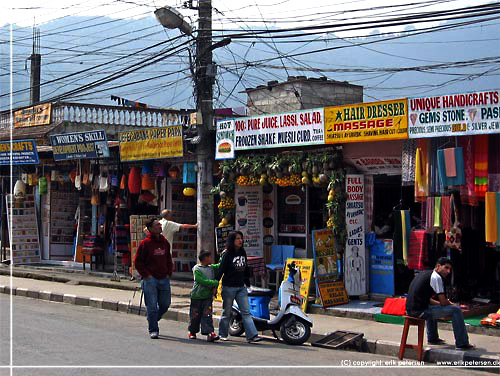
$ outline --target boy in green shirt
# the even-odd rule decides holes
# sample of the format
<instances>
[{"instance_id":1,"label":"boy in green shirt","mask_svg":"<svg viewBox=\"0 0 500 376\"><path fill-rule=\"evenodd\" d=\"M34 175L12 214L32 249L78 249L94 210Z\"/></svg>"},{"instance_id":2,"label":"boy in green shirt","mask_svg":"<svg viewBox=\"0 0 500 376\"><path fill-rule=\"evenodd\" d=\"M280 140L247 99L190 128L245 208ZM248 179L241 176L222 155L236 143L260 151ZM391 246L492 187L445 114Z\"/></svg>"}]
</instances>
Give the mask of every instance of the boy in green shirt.
<instances>
[{"instance_id":1,"label":"boy in green shirt","mask_svg":"<svg viewBox=\"0 0 500 376\"><path fill-rule=\"evenodd\" d=\"M207 341L212 342L218 340L219 336L215 334L213 325L212 314L212 305L214 293L217 289L219 281L215 280L215 275L220 264L212 264L212 256L210 252L203 250L198 256L200 263L193 267L194 283L191 293L190 314L190 319L188 339L196 339L196 333L199 333L201 322L201 335L207 335Z\"/></svg>"}]
</instances>

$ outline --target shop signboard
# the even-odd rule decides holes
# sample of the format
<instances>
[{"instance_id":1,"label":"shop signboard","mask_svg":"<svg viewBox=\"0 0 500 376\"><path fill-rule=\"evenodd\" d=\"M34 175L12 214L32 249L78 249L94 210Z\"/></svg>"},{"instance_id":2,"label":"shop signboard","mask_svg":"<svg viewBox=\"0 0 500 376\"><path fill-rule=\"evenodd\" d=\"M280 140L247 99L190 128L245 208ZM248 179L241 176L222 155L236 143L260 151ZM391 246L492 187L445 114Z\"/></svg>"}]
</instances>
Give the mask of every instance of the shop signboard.
<instances>
[{"instance_id":1,"label":"shop signboard","mask_svg":"<svg viewBox=\"0 0 500 376\"><path fill-rule=\"evenodd\" d=\"M0 142L0 165L10 165L12 162L12 165L29 164L39 164L39 159L36 146L35 141L31 139L32 140L17 140ZM12 154L12 160L10 159Z\"/></svg>"},{"instance_id":2,"label":"shop signboard","mask_svg":"<svg viewBox=\"0 0 500 376\"><path fill-rule=\"evenodd\" d=\"M365 247L364 224L364 179L363 175L352 175L350 174L346 176L346 190L347 194L346 209L346 222L347 236L344 266L345 284L347 292L349 296L357 296L366 294L367 290L366 283L366 260Z\"/></svg>"},{"instance_id":3,"label":"shop signboard","mask_svg":"<svg viewBox=\"0 0 500 376\"><path fill-rule=\"evenodd\" d=\"M217 250L218 254L222 253L226 247L226 243L228 235L231 231L234 231L234 226L225 226L221 227L216 227L215 232Z\"/></svg>"},{"instance_id":4,"label":"shop signboard","mask_svg":"<svg viewBox=\"0 0 500 376\"><path fill-rule=\"evenodd\" d=\"M284 272L284 281L288 278L289 273L288 266L293 262L300 268L301 278L300 294L302 301L302 311L306 312L309 294L309 291L313 273L313 259L308 259L288 258L286 261L286 266Z\"/></svg>"},{"instance_id":5,"label":"shop signboard","mask_svg":"<svg viewBox=\"0 0 500 376\"><path fill-rule=\"evenodd\" d=\"M378 141L404 139L408 138L407 99L392 100L377 102L361 103L341 106L329 107L325 107L325 140L326 144L353 142Z\"/></svg>"},{"instance_id":6,"label":"shop signboard","mask_svg":"<svg viewBox=\"0 0 500 376\"><path fill-rule=\"evenodd\" d=\"M312 244L315 266L317 283L328 282L337 280L339 276L337 265L337 248L334 236L331 229L327 228L327 229L316 230L312 231Z\"/></svg>"},{"instance_id":7,"label":"shop signboard","mask_svg":"<svg viewBox=\"0 0 500 376\"><path fill-rule=\"evenodd\" d=\"M366 156L368 157L354 158L345 158L345 161L354 165L361 172L368 174L376 174L397 175L401 175L401 170L402 164L401 157L394 156L390 157Z\"/></svg>"},{"instance_id":8,"label":"shop signboard","mask_svg":"<svg viewBox=\"0 0 500 376\"><path fill-rule=\"evenodd\" d=\"M338 281L323 282L318 284L318 288L323 308L343 304L347 304L349 301L346 290L344 286L344 281L340 280Z\"/></svg>"},{"instance_id":9,"label":"shop signboard","mask_svg":"<svg viewBox=\"0 0 500 376\"><path fill-rule=\"evenodd\" d=\"M234 142L235 150L246 150L267 148L288 147L296 146L319 145L324 144L324 112L323 108L318 108L287 113L273 114L269 114L235 119L235 129Z\"/></svg>"},{"instance_id":10,"label":"shop signboard","mask_svg":"<svg viewBox=\"0 0 500 376\"><path fill-rule=\"evenodd\" d=\"M419 138L449 136L474 135L493 133L500 133L500 91L487 91L429 97L409 98L409 138Z\"/></svg>"},{"instance_id":11,"label":"shop signboard","mask_svg":"<svg viewBox=\"0 0 500 376\"><path fill-rule=\"evenodd\" d=\"M395 292L394 271L394 264L393 243L393 239L376 239L374 246L370 247L370 292L374 294L379 294L383 295L394 296Z\"/></svg>"},{"instance_id":12,"label":"shop signboard","mask_svg":"<svg viewBox=\"0 0 500 376\"><path fill-rule=\"evenodd\" d=\"M216 143L215 158L216 160L227 159L234 159L234 120L218 121L217 123L216 130Z\"/></svg>"},{"instance_id":13,"label":"shop signboard","mask_svg":"<svg viewBox=\"0 0 500 376\"><path fill-rule=\"evenodd\" d=\"M151 159L157 159L171 157L183 157L183 134L181 125L163 127L123 132L119 132L120 156L121 161L135 161Z\"/></svg>"},{"instance_id":14,"label":"shop signboard","mask_svg":"<svg viewBox=\"0 0 500 376\"><path fill-rule=\"evenodd\" d=\"M31 107L19 110L14 112L14 128L26 127L43 125L47 125L51 123L51 103L46 103L44 104L36 105Z\"/></svg>"},{"instance_id":15,"label":"shop signboard","mask_svg":"<svg viewBox=\"0 0 500 376\"><path fill-rule=\"evenodd\" d=\"M236 186L235 192L236 214L236 230L243 232L244 242L244 247L248 256L258 256L263 257L263 244L262 221L263 193L261 184L256 186Z\"/></svg>"},{"instance_id":16,"label":"shop signboard","mask_svg":"<svg viewBox=\"0 0 500 376\"><path fill-rule=\"evenodd\" d=\"M72 133L50 135L50 141L52 146L53 156L55 161L61 161L75 159L86 159L109 158L109 151L106 133L104 130L97 130L95 131L91 131Z\"/></svg>"}]
</instances>

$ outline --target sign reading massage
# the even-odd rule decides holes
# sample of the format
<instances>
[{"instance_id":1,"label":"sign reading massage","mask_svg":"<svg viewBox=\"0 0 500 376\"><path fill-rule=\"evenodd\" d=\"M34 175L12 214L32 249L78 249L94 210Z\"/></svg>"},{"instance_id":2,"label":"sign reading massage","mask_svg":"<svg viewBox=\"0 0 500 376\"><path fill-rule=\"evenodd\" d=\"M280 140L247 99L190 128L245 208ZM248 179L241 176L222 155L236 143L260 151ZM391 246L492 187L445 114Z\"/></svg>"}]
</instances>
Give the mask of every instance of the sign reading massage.
<instances>
[{"instance_id":1,"label":"sign reading massage","mask_svg":"<svg viewBox=\"0 0 500 376\"><path fill-rule=\"evenodd\" d=\"M415 138L449 136L472 135L491 133L500 133L500 96L499 91L487 91L470 93L418 98L409 98L409 138Z\"/></svg>"},{"instance_id":2,"label":"sign reading massage","mask_svg":"<svg viewBox=\"0 0 500 376\"><path fill-rule=\"evenodd\" d=\"M325 108L325 140L327 144L352 142L373 141L404 139L408 138L407 103L407 98L387 101L363 103Z\"/></svg>"},{"instance_id":3,"label":"sign reading massage","mask_svg":"<svg viewBox=\"0 0 500 376\"><path fill-rule=\"evenodd\" d=\"M13 140L12 143L9 141L0 142L0 165L10 165L12 161L12 165L29 164L39 164L39 157L38 157L36 145L34 140ZM10 159L12 154L12 160Z\"/></svg>"},{"instance_id":4,"label":"sign reading massage","mask_svg":"<svg viewBox=\"0 0 500 376\"><path fill-rule=\"evenodd\" d=\"M46 103L19 110L14 112L14 128L43 125L49 125L51 121L51 103Z\"/></svg>"},{"instance_id":5,"label":"sign reading massage","mask_svg":"<svg viewBox=\"0 0 500 376\"><path fill-rule=\"evenodd\" d=\"M172 157L183 157L182 126L172 126L134 131L119 132L120 154L121 161L132 161Z\"/></svg>"},{"instance_id":6,"label":"sign reading massage","mask_svg":"<svg viewBox=\"0 0 500 376\"><path fill-rule=\"evenodd\" d=\"M75 159L86 159L105 158L109 157L109 151L106 134L104 130L98 130L96 131L91 131L74 133L51 135L50 138L54 159L55 161L59 161Z\"/></svg>"},{"instance_id":7,"label":"sign reading massage","mask_svg":"<svg viewBox=\"0 0 500 376\"><path fill-rule=\"evenodd\" d=\"M234 138L235 150L242 150L283 147L313 145L324 144L324 113L323 108L286 113L262 115L258 116L235 119L235 136Z\"/></svg>"}]
</instances>

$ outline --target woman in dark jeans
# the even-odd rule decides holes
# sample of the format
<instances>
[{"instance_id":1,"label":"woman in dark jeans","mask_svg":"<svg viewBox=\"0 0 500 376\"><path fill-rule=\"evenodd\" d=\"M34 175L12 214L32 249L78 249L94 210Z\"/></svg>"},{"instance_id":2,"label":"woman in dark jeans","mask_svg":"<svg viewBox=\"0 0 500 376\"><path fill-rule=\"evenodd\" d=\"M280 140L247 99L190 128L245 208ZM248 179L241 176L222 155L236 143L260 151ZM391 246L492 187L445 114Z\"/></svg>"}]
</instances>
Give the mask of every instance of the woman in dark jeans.
<instances>
[{"instance_id":1,"label":"woman in dark jeans","mask_svg":"<svg viewBox=\"0 0 500 376\"><path fill-rule=\"evenodd\" d=\"M218 281L222 276L222 290L221 294L223 301L223 310L221 319L219 325L219 335L221 340L228 341L228 332L232 306L235 299L241 313L247 341L249 343L261 341L249 311L248 294L246 284L250 275L247 260L247 256L243 246L243 234L237 230L229 233L227 240L226 247L216 278Z\"/></svg>"}]
</instances>

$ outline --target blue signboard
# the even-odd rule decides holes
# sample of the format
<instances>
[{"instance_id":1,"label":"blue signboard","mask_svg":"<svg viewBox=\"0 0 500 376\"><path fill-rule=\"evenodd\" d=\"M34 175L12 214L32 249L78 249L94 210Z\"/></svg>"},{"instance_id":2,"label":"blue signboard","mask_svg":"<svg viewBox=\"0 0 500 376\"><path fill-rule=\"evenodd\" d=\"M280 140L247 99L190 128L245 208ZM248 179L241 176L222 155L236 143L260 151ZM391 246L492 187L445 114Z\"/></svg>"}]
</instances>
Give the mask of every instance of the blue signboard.
<instances>
[{"instance_id":1,"label":"blue signboard","mask_svg":"<svg viewBox=\"0 0 500 376\"><path fill-rule=\"evenodd\" d=\"M393 241L392 239L378 239L369 244L370 250L370 289L371 293L393 296L395 294L394 271L394 264Z\"/></svg>"},{"instance_id":2,"label":"blue signboard","mask_svg":"<svg viewBox=\"0 0 500 376\"><path fill-rule=\"evenodd\" d=\"M12 153L12 165L29 164L39 164L39 159L35 142L34 140L13 140L11 144L11 141L0 142L0 165L10 165L11 161L11 151Z\"/></svg>"},{"instance_id":3,"label":"blue signboard","mask_svg":"<svg viewBox=\"0 0 500 376\"><path fill-rule=\"evenodd\" d=\"M109 151L106 134L104 130L96 130L85 132L71 133L52 135L50 137L52 147L53 155L55 161L61 161L73 159L88 159L105 158L109 157Z\"/></svg>"}]
</instances>

